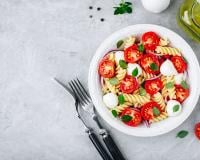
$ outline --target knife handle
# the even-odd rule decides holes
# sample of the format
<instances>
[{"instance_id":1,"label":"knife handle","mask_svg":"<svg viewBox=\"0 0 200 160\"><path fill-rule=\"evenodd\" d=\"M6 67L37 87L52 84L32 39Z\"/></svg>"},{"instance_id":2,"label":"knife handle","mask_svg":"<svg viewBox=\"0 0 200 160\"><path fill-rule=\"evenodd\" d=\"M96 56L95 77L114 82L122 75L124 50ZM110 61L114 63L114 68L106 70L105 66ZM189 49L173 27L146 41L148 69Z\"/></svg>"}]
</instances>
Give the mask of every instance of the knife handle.
<instances>
[{"instance_id":1,"label":"knife handle","mask_svg":"<svg viewBox=\"0 0 200 160\"><path fill-rule=\"evenodd\" d=\"M89 136L90 139L97 150L101 156L103 160L113 160L113 157L112 159L110 155L109 155L104 147L99 140L95 134L92 130L88 130L87 132Z\"/></svg>"}]
</instances>

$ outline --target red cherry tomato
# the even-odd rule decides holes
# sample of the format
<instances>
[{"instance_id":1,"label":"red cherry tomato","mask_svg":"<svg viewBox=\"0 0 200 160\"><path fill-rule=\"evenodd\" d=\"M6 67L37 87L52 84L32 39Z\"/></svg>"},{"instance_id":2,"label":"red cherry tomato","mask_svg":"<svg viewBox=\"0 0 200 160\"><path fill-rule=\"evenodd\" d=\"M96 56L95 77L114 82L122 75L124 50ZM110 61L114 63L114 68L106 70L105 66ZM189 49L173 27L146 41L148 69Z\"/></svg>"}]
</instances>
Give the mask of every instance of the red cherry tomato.
<instances>
[{"instance_id":1,"label":"red cherry tomato","mask_svg":"<svg viewBox=\"0 0 200 160\"><path fill-rule=\"evenodd\" d=\"M156 48L159 44L160 39L156 33L154 32L147 32L143 34L142 37L142 42L144 45L145 49L150 50L155 50Z\"/></svg>"},{"instance_id":2,"label":"red cherry tomato","mask_svg":"<svg viewBox=\"0 0 200 160\"><path fill-rule=\"evenodd\" d=\"M181 86L180 85L176 85L175 88L176 94L176 98L181 104L189 95L189 89L185 89Z\"/></svg>"},{"instance_id":3,"label":"red cherry tomato","mask_svg":"<svg viewBox=\"0 0 200 160\"><path fill-rule=\"evenodd\" d=\"M115 63L112 61L105 59L104 59L100 62L99 67L99 73L102 77L106 78L110 78L114 76L115 74Z\"/></svg>"},{"instance_id":4,"label":"red cherry tomato","mask_svg":"<svg viewBox=\"0 0 200 160\"><path fill-rule=\"evenodd\" d=\"M152 95L156 93L162 89L163 87L162 81L158 78L157 79L151 80L146 81L145 84L145 88L146 92Z\"/></svg>"},{"instance_id":5,"label":"red cherry tomato","mask_svg":"<svg viewBox=\"0 0 200 160\"><path fill-rule=\"evenodd\" d=\"M133 45L131 46L126 49L125 49L124 53L124 57L126 62L133 63L137 61L142 58L143 54L142 53L138 51L137 46L138 45Z\"/></svg>"},{"instance_id":6,"label":"red cherry tomato","mask_svg":"<svg viewBox=\"0 0 200 160\"><path fill-rule=\"evenodd\" d=\"M128 75L121 81L120 86L120 90L124 93L129 93L127 94L131 93L137 89L138 89L139 85L136 79L137 78L135 78L131 76Z\"/></svg>"},{"instance_id":7,"label":"red cherry tomato","mask_svg":"<svg viewBox=\"0 0 200 160\"><path fill-rule=\"evenodd\" d=\"M200 122L195 125L195 129L193 130L195 130L195 134L198 139L200 140Z\"/></svg>"},{"instance_id":8,"label":"red cherry tomato","mask_svg":"<svg viewBox=\"0 0 200 160\"><path fill-rule=\"evenodd\" d=\"M145 54L141 59L140 61L141 65L146 72L154 74L158 74L160 72L159 70L160 64L158 60L157 56L156 56L152 54Z\"/></svg>"},{"instance_id":9,"label":"red cherry tomato","mask_svg":"<svg viewBox=\"0 0 200 160\"><path fill-rule=\"evenodd\" d=\"M171 60L175 67L178 72L179 73L183 73L187 68L187 64L184 59L180 56L173 56L171 59Z\"/></svg>"},{"instance_id":10,"label":"red cherry tomato","mask_svg":"<svg viewBox=\"0 0 200 160\"><path fill-rule=\"evenodd\" d=\"M131 126L135 127L139 125L142 121L141 113L140 112L135 110L131 108L127 108L121 113L121 117L125 115L128 115L132 117L133 118L129 121L127 122L123 122L126 124L130 126Z\"/></svg>"},{"instance_id":11,"label":"red cherry tomato","mask_svg":"<svg viewBox=\"0 0 200 160\"><path fill-rule=\"evenodd\" d=\"M160 113L161 111L161 109L159 104L155 102L151 101L152 102L149 102L143 105L141 109L141 114L144 120L150 120L154 118L155 117L153 112L153 108L156 107L159 111Z\"/></svg>"}]
</instances>

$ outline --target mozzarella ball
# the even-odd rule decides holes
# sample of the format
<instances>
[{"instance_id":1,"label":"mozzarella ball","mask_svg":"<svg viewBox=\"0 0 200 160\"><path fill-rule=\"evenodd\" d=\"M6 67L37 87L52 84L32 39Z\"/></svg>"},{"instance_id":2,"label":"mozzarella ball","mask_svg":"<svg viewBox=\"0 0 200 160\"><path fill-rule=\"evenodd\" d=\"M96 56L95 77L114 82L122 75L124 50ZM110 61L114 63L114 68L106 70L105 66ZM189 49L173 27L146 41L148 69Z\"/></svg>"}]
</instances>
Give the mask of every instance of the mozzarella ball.
<instances>
[{"instance_id":1,"label":"mozzarella ball","mask_svg":"<svg viewBox=\"0 0 200 160\"><path fill-rule=\"evenodd\" d=\"M162 75L167 76L177 75L178 73L176 69L171 61L167 59L165 62L164 61L160 67L160 71Z\"/></svg>"},{"instance_id":2,"label":"mozzarella ball","mask_svg":"<svg viewBox=\"0 0 200 160\"><path fill-rule=\"evenodd\" d=\"M176 100L169 100L167 103L166 110L168 114L168 116L176 116L180 114L182 110L182 105L180 104L181 103Z\"/></svg>"},{"instance_id":3,"label":"mozzarella ball","mask_svg":"<svg viewBox=\"0 0 200 160\"><path fill-rule=\"evenodd\" d=\"M112 93L108 93L103 96L103 101L108 108L113 108L117 106L118 104L118 98L116 94Z\"/></svg>"},{"instance_id":4,"label":"mozzarella ball","mask_svg":"<svg viewBox=\"0 0 200 160\"><path fill-rule=\"evenodd\" d=\"M133 69L134 71L137 67L138 71L138 72L137 76L134 77L136 77L140 76L142 73L142 68L140 67L141 66L136 63L132 64L133 63L128 63L127 72L128 75L132 75Z\"/></svg>"},{"instance_id":5,"label":"mozzarella ball","mask_svg":"<svg viewBox=\"0 0 200 160\"><path fill-rule=\"evenodd\" d=\"M122 51L118 51L116 52L115 53L115 59L116 63L119 63L120 60L124 60L124 52Z\"/></svg>"}]
</instances>

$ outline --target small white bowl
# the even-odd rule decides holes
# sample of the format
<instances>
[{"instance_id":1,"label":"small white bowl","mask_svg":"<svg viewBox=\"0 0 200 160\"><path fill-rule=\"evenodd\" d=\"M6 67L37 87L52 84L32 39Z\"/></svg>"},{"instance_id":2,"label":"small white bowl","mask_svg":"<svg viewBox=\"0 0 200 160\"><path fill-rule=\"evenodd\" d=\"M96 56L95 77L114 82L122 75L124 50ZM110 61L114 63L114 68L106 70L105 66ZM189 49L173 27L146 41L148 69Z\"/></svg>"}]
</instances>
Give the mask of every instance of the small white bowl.
<instances>
[{"instance_id":1,"label":"small white bowl","mask_svg":"<svg viewBox=\"0 0 200 160\"><path fill-rule=\"evenodd\" d=\"M111 126L115 128L124 133L135 136L144 137L148 137L160 135L168 132L174 129L180 125L189 117L198 101L200 90L199 79L200 81L200 69L198 61L193 51L186 41L174 32L166 28L157 25L145 24L138 24L136 25L130 26L122 29L116 32L110 36L100 45L95 54L91 62L89 72L88 80L89 90L91 97L96 109L102 118ZM139 35L148 31L154 31L162 37L167 37L173 46L180 49L182 52L183 56L187 59L188 63L188 80L190 87L190 93L189 97L185 101L183 105L183 111L179 116L175 117L171 117L165 120L158 123L152 124L150 128L145 127L147 126L141 125L138 127L131 127L124 124L119 120L113 117L109 110L107 109L102 100L102 94L99 76L98 73L98 65L101 59L105 54L108 51L116 47L116 43L117 41L126 37L130 35Z\"/></svg>"}]
</instances>

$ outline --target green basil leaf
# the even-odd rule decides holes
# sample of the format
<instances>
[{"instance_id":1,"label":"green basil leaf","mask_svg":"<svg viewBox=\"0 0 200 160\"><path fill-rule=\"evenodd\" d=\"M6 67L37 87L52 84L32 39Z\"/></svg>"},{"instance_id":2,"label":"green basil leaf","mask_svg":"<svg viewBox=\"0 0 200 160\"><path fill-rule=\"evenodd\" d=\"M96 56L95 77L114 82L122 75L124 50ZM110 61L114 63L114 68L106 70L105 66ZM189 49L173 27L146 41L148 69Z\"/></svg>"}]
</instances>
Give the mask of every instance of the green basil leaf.
<instances>
[{"instance_id":1,"label":"green basil leaf","mask_svg":"<svg viewBox=\"0 0 200 160\"><path fill-rule=\"evenodd\" d=\"M173 112L177 112L179 110L180 106L179 105L175 105L174 107L173 105Z\"/></svg>"},{"instance_id":2,"label":"green basil leaf","mask_svg":"<svg viewBox=\"0 0 200 160\"><path fill-rule=\"evenodd\" d=\"M126 69L127 67L127 63L123 60L119 60L119 64L121 68Z\"/></svg>"},{"instance_id":3,"label":"green basil leaf","mask_svg":"<svg viewBox=\"0 0 200 160\"><path fill-rule=\"evenodd\" d=\"M153 115L155 116L159 116L160 114L160 112L158 108L157 107L153 107Z\"/></svg>"},{"instance_id":4,"label":"green basil leaf","mask_svg":"<svg viewBox=\"0 0 200 160\"><path fill-rule=\"evenodd\" d=\"M136 67L132 72L132 76L135 77L138 75L138 68Z\"/></svg>"},{"instance_id":5,"label":"green basil leaf","mask_svg":"<svg viewBox=\"0 0 200 160\"><path fill-rule=\"evenodd\" d=\"M116 85L120 82L119 81L116 77L112 77L114 78L109 79L110 84L112 85Z\"/></svg>"},{"instance_id":6,"label":"green basil leaf","mask_svg":"<svg viewBox=\"0 0 200 160\"><path fill-rule=\"evenodd\" d=\"M119 104L124 104L125 100L124 96L123 95L123 94L119 95L118 98Z\"/></svg>"},{"instance_id":7,"label":"green basil leaf","mask_svg":"<svg viewBox=\"0 0 200 160\"><path fill-rule=\"evenodd\" d=\"M157 64L153 63L152 64L151 62L150 67L153 71L157 71L159 69Z\"/></svg>"},{"instance_id":8,"label":"green basil leaf","mask_svg":"<svg viewBox=\"0 0 200 160\"><path fill-rule=\"evenodd\" d=\"M144 96L146 95L146 90L142 87L140 87L139 90L139 95Z\"/></svg>"},{"instance_id":9,"label":"green basil leaf","mask_svg":"<svg viewBox=\"0 0 200 160\"><path fill-rule=\"evenodd\" d=\"M126 12L130 14L131 12L132 14L132 8L131 7L127 7L126 10Z\"/></svg>"},{"instance_id":10,"label":"green basil leaf","mask_svg":"<svg viewBox=\"0 0 200 160\"><path fill-rule=\"evenodd\" d=\"M122 121L124 122L128 122L133 119L132 118L132 117L128 115L123 115L121 118Z\"/></svg>"},{"instance_id":11,"label":"green basil leaf","mask_svg":"<svg viewBox=\"0 0 200 160\"><path fill-rule=\"evenodd\" d=\"M173 82L169 82L165 84L165 86L168 90L169 89L174 87L174 83Z\"/></svg>"},{"instance_id":12,"label":"green basil leaf","mask_svg":"<svg viewBox=\"0 0 200 160\"><path fill-rule=\"evenodd\" d=\"M187 83L185 83L187 82L183 80L181 83L181 85L184 89L188 89L189 88Z\"/></svg>"},{"instance_id":13,"label":"green basil leaf","mask_svg":"<svg viewBox=\"0 0 200 160\"><path fill-rule=\"evenodd\" d=\"M138 47L138 49L140 52L144 52L144 45L142 44L141 43Z\"/></svg>"},{"instance_id":14,"label":"green basil leaf","mask_svg":"<svg viewBox=\"0 0 200 160\"><path fill-rule=\"evenodd\" d=\"M119 40L116 45L118 49L119 48L120 48L124 42L123 40Z\"/></svg>"},{"instance_id":15,"label":"green basil leaf","mask_svg":"<svg viewBox=\"0 0 200 160\"><path fill-rule=\"evenodd\" d=\"M185 130L182 130L178 132L176 136L176 137L183 138L187 136L189 132Z\"/></svg>"},{"instance_id":16,"label":"green basil leaf","mask_svg":"<svg viewBox=\"0 0 200 160\"><path fill-rule=\"evenodd\" d=\"M113 110L111 111L113 116L116 117L118 116L118 114L116 110Z\"/></svg>"}]
</instances>

